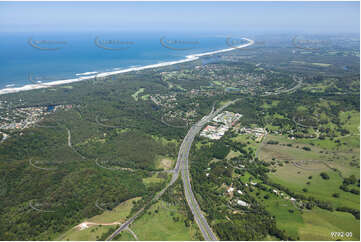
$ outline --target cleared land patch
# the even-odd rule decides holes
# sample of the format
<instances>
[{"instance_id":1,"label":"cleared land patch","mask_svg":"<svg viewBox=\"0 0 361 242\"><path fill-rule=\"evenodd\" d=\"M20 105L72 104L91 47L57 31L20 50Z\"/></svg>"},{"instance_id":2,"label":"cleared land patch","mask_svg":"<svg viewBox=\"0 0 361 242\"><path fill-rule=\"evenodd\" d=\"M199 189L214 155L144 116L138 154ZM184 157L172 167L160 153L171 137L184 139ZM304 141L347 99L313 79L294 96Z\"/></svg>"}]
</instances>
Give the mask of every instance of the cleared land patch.
<instances>
[{"instance_id":1,"label":"cleared land patch","mask_svg":"<svg viewBox=\"0 0 361 242\"><path fill-rule=\"evenodd\" d=\"M300 238L302 240L335 240L339 239L344 240L350 240L359 241L360 235L360 221L355 219L351 214L336 211L332 212L318 208L314 208L310 211L304 212L302 216L304 222L304 226L301 226L299 230ZM352 237L332 237L330 232L352 232Z\"/></svg>"},{"instance_id":2,"label":"cleared land patch","mask_svg":"<svg viewBox=\"0 0 361 242\"><path fill-rule=\"evenodd\" d=\"M123 202L110 211L109 210L105 210L102 214L95 216L87 220L87 221L91 222L100 223L107 223L116 221L120 222L124 222L126 218L129 214L133 206L133 202L138 200L142 198L136 197ZM101 206L101 205L102 204L98 205Z\"/></svg>"},{"instance_id":3,"label":"cleared land patch","mask_svg":"<svg viewBox=\"0 0 361 242\"><path fill-rule=\"evenodd\" d=\"M159 169L168 170L172 169L174 162L174 160L168 157L166 157L160 156L156 161L156 168Z\"/></svg>"},{"instance_id":4,"label":"cleared land patch","mask_svg":"<svg viewBox=\"0 0 361 242\"><path fill-rule=\"evenodd\" d=\"M157 177L157 174L154 174L150 177L144 178L142 179L144 184L147 185L151 185L153 183L162 183L164 180L164 178L161 178Z\"/></svg>"},{"instance_id":5,"label":"cleared land patch","mask_svg":"<svg viewBox=\"0 0 361 242\"><path fill-rule=\"evenodd\" d=\"M145 88L141 88L138 90L133 94L132 95L132 96L135 101L138 101L138 95L144 92Z\"/></svg>"},{"instance_id":6,"label":"cleared land patch","mask_svg":"<svg viewBox=\"0 0 361 242\"><path fill-rule=\"evenodd\" d=\"M82 223L76 226L69 230L58 239L61 240L66 240L75 241L79 240L84 241L93 241L98 240L102 234L106 232L111 228L115 228L117 227L116 223L120 223L125 221L127 216L129 215L131 210L133 206L133 202L142 198L138 197L127 200L116 207L110 211L106 210L101 214L85 220L90 223L85 227L80 226ZM110 224L108 225L95 225L97 224ZM109 225L114 223L116 225Z\"/></svg>"},{"instance_id":7,"label":"cleared land patch","mask_svg":"<svg viewBox=\"0 0 361 242\"><path fill-rule=\"evenodd\" d=\"M322 201L326 201L331 203L336 207L340 207L345 206L353 208L358 209L360 200L358 195L345 192L339 188L342 184L343 180L338 173L331 170L332 169L327 168L320 170L304 170L297 167L290 163L283 166L284 167L279 167L275 173L269 174L270 179L274 182L282 185L286 187L299 194L302 194L306 196L311 196ZM327 180L323 179L320 175L322 171L327 173L330 178ZM332 196L335 193L340 193L338 198ZM307 192L302 191L306 187ZM308 178L312 176L312 180Z\"/></svg>"},{"instance_id":8,"label":"cleared land patch","mask_svg":"<svg viewBox=\"0 0 361 242\"><path fill-rule=\"evenodd\" d=\"M58 240L67 241L95 241L99 239L103 233L106 233L109 229L118 227L116 226L118 225L108 226L96 225L86 229L80 230L78 228L74 228L66 232L64 236L60 239Z\"/></svg>"},{"instance_id":9,"label":"cleared land patch","mask_svg":"<svg viewBox=\"0 0 361 242\"><path fill-rule=\"evenodd\" d=\"M114 238L113 241L135 241L135 239L133 235L127 230L125 230L121 232L120 231L119 235Z\"/></svg>"},{"instance_id":10,"label":"cleared land patch","mask_svg":"<svg viewBox=\"0 0 361 242\"><path fill-rule=\"evenodd\" d=\"M335 208L345 206L350 208L359 209L360 198L359 195L341 190L340 187L343 183L344 178L353 175L359 180L359 169L355 166L359 165L359 153L355 150L350 151L350 146L348 152L342 149L338 150L328 148L326 143L322 146L316 145L316 142L311 145L312 140L307 143L303 143L306 139L301 139L291 140L284 136L269 135L260 150L260 158L263 160L272 164L270 168L274 171L269 174L270 179L275 183L281 184L297 194L301 194L307 197L313 197L321 201L329 202ZM324 179L319 175L323 172L329 176L329 179ZM322 142L331 142L326 140L319 140ZM359 190L359 188L354 189Z\"/></svg>"},{"instance_id":11,"label":"cleared land patch","mask_svg":"<svg viewBox=\"0 0 361 242\"><path fill-rule=\"evenodd\" d=\"M160 201L155 204L143 215L132 224L131 228L136 234L140 240L177 241L188 240L186 241L194 240L194 235L197 229L192 226L186 227L184 222L185 216L177 212L177 207L172 205L167 204L163 201Z\"/></svg>"}]
</instances>

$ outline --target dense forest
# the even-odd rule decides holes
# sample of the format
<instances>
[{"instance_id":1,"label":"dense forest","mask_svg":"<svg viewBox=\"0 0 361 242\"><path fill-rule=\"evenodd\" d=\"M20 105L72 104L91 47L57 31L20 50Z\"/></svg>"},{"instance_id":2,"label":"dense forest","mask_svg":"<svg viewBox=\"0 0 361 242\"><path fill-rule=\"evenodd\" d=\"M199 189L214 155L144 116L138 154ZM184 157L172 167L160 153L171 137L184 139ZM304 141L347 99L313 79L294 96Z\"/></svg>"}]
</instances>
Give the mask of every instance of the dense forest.
<instances>
[{"instance_id":1,"label":"dense forest","mask_svg":"<svg viewBox=\"0 0 361 242\"><path fill-rule=\"evenodd\" d=\"M307 145L301 146L302 151L311 152L321 142L328 142L337 148L350 146L348 152L355 152L356 138L354 120L360 109L359 61L349 49L339 50L343 55L330 55L330 49L319 50L316 55L285 47L282 41L278 44L257 46L246 50L236 50L186 63L94 79L71 84L71 88L60 86L0 96L0 101L8 105L0 109L0 122L25 107L45 107L64 104L72 106L66 110L46 111L40 121L26 129L0 130L10 136L0 146L0 240L53 240L85 219L101 213L95 203L100 200L110 210L122 202L135 197L143 197L132 209L132 214L150 201L156 193L166 185L167 175L159 164L163 156L173 161L177 159L179 147L189 127L211 111L228 101L238 99L237 103L228 107L228 111L243 114L238 125L242 127L262 127L270 134L277 135L281 134L290 139L313 139ZM295 240L299 237L280 228L276 218L265 205L272 196L272 190L277 189L303 202L303 209L318 208L329 211L339 211L359 219L359 210L349 206L339 206L307 194L307 188L301 194L268 178L285 162L274 159L271 163L260 159L251 141L234 141L239 132L228 132L218 141L197 137L192 147L190 160L192 183L196 198L220 240L261 240L268 239ZM194 222L184 198L180 180L162 196L162 200L177 205L185 218L183 222L187 227ZM359 177L348 176L342 178L339 190L333 198L344 192L353 196L359 196ZM144 179L160 173L165 182L145 184ZM224 195L230 186L237 187L243 194ZM279 148L282 142L272 140L265 144ZM359 169L359 158L353 158L351 167ZM326 173L332 182L339 170ZM299 214L298 209L292 208L286 213ZM238 199L243 201L247 206L236 204ZM235 157L228 157L232 152L237 153ZM250 187L250 181L258 184ZM350 140L340 139L351 136ZM331 65L318 65L324 62ZM106 238L112 231L102 237Z\"/></svg>"}]
</instances>

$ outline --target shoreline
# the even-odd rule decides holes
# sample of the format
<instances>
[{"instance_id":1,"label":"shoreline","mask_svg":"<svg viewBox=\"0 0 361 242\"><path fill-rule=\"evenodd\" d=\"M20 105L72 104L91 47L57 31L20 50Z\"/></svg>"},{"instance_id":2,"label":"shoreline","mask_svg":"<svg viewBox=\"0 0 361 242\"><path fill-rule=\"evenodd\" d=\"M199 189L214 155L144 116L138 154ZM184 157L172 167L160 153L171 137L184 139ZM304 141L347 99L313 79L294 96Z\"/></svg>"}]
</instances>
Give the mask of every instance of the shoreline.
<instances>
[{"instance_id":1,"label":"shoreline","mask_svg":"<svg viewBox=\"0 0 361 242\"><path fill-rule=\"evenodd\" d=\"M152 64L139 67L132 67L121 70L99 73L95 75L85 76L81 76L77 78L62 80L54 81L46 83L32 84L25 85L21 87L11 87L0 89L0 95L15 93L23 91L28 91L38 89L47 88L59 85L67 84L86 80L93 79L99 77L104 77L130 72L162 67L183 63L193 61L199 59L200 57L226 52L233 50L247 47L253 45L254 41L250 39L246 38L241 38L248 41L248 43L234 47L204 53L187 55L185 58L177 61L173 61L163 62L156 64ZM86 74L94 73L96 72L86 72Z\"/></svg>"}]
</instances>

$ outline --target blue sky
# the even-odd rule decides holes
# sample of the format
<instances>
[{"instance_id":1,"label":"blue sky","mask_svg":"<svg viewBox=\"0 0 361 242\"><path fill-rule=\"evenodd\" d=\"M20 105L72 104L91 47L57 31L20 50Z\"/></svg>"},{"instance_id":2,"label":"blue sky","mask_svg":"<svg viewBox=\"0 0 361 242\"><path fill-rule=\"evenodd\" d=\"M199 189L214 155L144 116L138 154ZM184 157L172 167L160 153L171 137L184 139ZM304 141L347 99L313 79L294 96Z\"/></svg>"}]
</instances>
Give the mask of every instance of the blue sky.
<instances>
[{"instance_id":1,"label":"blue sky","mask_svg":"<svg viewBox=\"0 0 361 242\"><path fill-rule=\"evenodd\" d=\"M186 31L193 32L242 32L246 31L272 33L359 33L360 27L360 7L359 2L75 2L0 2L0 31L7 32L21 32L54 31L58 32L69 31L177 31L182 32Z\"/></svg>"}]
</instances>

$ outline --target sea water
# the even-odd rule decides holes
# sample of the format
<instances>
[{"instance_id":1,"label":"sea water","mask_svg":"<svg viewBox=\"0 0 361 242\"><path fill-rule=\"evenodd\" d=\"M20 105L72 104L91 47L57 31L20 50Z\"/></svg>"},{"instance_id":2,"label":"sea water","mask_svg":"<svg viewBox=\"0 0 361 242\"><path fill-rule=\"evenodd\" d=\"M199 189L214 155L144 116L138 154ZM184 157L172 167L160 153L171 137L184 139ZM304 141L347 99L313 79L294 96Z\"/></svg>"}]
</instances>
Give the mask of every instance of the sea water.
<instances>
[{"instance_id":1,"label":"sea water","mask_svg":"<svg viewBox=\"0 0 361 242\"><path fill-rule=\"evenodd\" d=\"M208 33L198 34L174 34L145 32L141 33L127 32L103 32L85 33L70 32L54 33L44 32L42 33L0 33L0 89L18 87L30 84L83 77L91 75L125 69L136 66L137 67L153 64L184 59L188 55L223 49L230 47L229 36L225 35Z\"/></svg>"}]
</instances>

